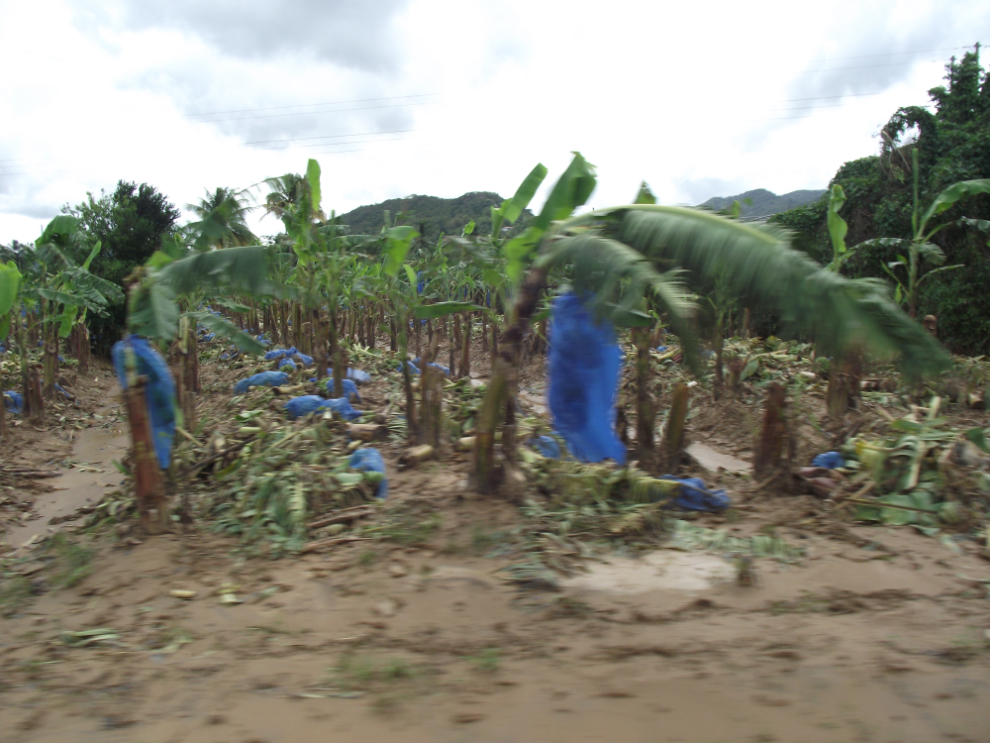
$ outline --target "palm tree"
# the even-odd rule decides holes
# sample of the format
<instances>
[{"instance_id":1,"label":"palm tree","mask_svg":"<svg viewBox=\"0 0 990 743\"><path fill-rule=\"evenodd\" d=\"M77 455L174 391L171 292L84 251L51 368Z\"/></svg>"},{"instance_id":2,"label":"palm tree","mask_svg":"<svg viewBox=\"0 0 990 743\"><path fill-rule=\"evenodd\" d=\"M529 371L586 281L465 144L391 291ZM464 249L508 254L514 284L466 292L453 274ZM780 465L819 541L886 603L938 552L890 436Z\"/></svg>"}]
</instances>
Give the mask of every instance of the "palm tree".
<instances>
[{"instance_id":1,"label":"palm tree","mask_svg":"<svg viewBox=\"0 0 990 743\"><path fill-rule=\"evenodd\" d=\"M266 215L271 214L282 220L284 215L288 210L297 206L303 197L304 191L308 188L305 177L296 173L288 173L280 177L269 178L264 181L271 191L266 197L264 207Z\"/></svg>"},{"instance_id":2,"label":"palm tree","mask_svg":"<svg viewBox=\"0 0 990 743\"><path fill-rule=\"evenodd\" d=\"M789 234L773 226L745 223L697 209L646 204L620 206L573 217L573 211L587 201L596 184L595 169L577 154L552 191L543 209L524 234L506 243L509 278L525 273L509 315L493 376L479 417L475 475L478 488L489 493L498 485L494 454L495 428L503 419L502 449L507 468L515 467L515 398L521 342L551 270L566 268L578 293L589 296L592 310L606 316L621 316L639 305L647 293L669 315L671 329L681 338L687 362L697 368L697 348L690 324L694 308L685 286L710 284L723 272L727 290L745 307L760 303L776 309L789 332L811 338L824 355L838 355L853 346L867 348L877 355L900 355L902 371L911 376L937 371L948 365L948 355L935 340L896 307L882 281L848 279L825 269L789 245Z\"/></svg>"},{"instance_id":3,"label":"palm tree","mask_svg":"<svg viewBox=\"0 0 990 743\"><path fill-rule=\"evenodd\" d=\"M200 199L199 204L187 204L186 208L194 213L200 220L189 225L190 230L196 235L193 247L198 250L217 248L238 247L256 243L258 238L248 228L245 220L251 209L247 204L246 191L219 187L212 192L206 191L206 198Z\"/></svg>"}]
</instances>

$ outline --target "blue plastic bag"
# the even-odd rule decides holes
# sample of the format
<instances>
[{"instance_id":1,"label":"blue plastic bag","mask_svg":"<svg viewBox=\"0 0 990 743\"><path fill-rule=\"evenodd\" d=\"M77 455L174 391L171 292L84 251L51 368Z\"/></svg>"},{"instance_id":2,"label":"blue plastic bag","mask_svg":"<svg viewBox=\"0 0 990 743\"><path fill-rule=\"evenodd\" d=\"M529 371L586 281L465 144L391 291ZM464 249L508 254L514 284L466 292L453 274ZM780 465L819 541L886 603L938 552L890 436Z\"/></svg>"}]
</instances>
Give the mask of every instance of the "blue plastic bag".
<instances>
[{"instance_id":1,"label":"blue plastic bag","mask_svg":"<svg viewBox=\"0 0 990 743\"><path fill-rule=\"evenodd\" d=\"M349 399L353 396L358 402L362 401L355 382L350 379L344 379L342 383L343 391L343 396ZM332 378L327 381L326 388L329 394L334 395L335 393L335 388L334 381Z\"/></svg>"},{"instance_id":2,"label":"blue plastic bag","mask_svg":"<svg viewBox=\"0 0 990 743\"><path fill-rule=\"evenodd\" d=\"M164 359L147 341L132 334L128 339L118 342L113 346L112 353L113 362L118 379L123 389L127 389L126 378L125 348L129 346L133 351L136 358L138 374L146 377L145 396L152 432L152 439L160 465L163 469L169 467L176 422L176 414L175 410L176 396L175 385L169 369Z\"/></svg>"},{"instance_id":3,"label":"blue plastic bag","mask_svg":"<svg viewBox=\"0 0 990 743\"><path fill-rule=\"evenodd\" d=\"M314 361L313 357L307 355L300 352L294 355L299 359L304 367L308 367L313 365Z\"/></svg>"},{"instance_id":4,"label":"blue plastic bag","mask_svg":"<svg viewBox=\"0 0 990 743\"><path fill-rule=\"evenodd\" d=\"M234 385L234 394L243 394L248 392L250 386L278 386L286 384L289 380L288 374L284 372L272 371L265 371L241 380Z\"/></svg>"},{"instance_id":5,"label":"blue plastic bag","mask_svg":"<svg viewBox=\"0 0 990 743\"><path fill-rule=\"evenodd\" d=\"M289 358L282 358L278 365L278 369L282 369L286 367L290 368L292 371L296 371L297 369L295 362Z\"/></svg>"},{"instance_id":6,"label":"blue plastic bag","mask_svg":"<svg viewBox=\"0 0 990 743\"><path fill-rule=\"evenodd\" d=\"M289 416L293 420L319 410L328 409L338 414L346 420L352 420L361 416L363 412L355 410L346 398L326 399L316 395L304 395L289 400L284 406Z\"/></svg>"},{"instance_id":7,"label":"blue plastic bag","mask_svg":"<svg viewBox=\"0 0 990 743\"><path fill-rule=\"evenodd\" d=\"M351 468L360 472L365 472L369 471L382 473L383 477L386 473L385 464L382 456L379 451L373 448L360 448L353 453L348 463ZM379 483L374 496L379 499L386 499L388 490L388 482L385 476Z\"/></svg>"},{"instance_id":8,"label":"blue plastic bag","mask_svg":"<svg viewBox=\"0 0 990 743\"><path fill-rule=\"evenodd\" d=\"M561 451L558 442L549 436L542 435L538 437L530 438L526 443L544 457L552 459L561 459Z\"/></svg>"},{"instance_id":9,"label":"blue plastic bag","mask_svg":"<svg viewBox=\"0 0 990 743\"><path fill-rule=\"evenodd\" d=\"M364 371L351 368L348 368L344 378L354 380L358 385L362 385L371 382L371 375ZM333 376L333 369L328 369L328 376L332 378Z\"/></svg>"},{"instance_id":10,"label":"blue plastic bag","mask_svg":"<svg viewBox=\"0 0 990 743\"><path fill-rule=\"evenodd\" d=\"M703 481L698 478L680 478L670 475L665 475L659 479L676 481L681 483L680 494L670 504L687 510L708 511L717 511L727 509L731 504L731 500L723 489L711 491L706 488Z\"/></svg>"},{"instance_id":11,"label":"blue plastic bag","mask_svg":"<svg viewBox=\"0 0 990 743\"><path fill-rule=\"evenodd\" d=\"M205 336L201 339L205 342L211 341L215 339L215 333L210 333Z\"/></svg>"},{"instance_id":12,"label":"blue plastic bag","mask_svg":"<svg viewBox=\"0 0 990 743\"><path fill-rule=\"evenodd\" d=\"M417 375L421 373L417 365L411 361L407 361L408 368L411 374ZM398 371L402 372L402 366L401 362L397 367Z\"/></svg>"},{"instance_id":13,"label":"blue plastic bag","mask_svg":"<svg viewBox=\"0 0 990 743\"><path fill-rule=\"evenodd\" d=\"M550 345L548 357L548 401L556 429L564 439L570 452L580 461L595 462L610 458L619 464L625 464L627 452L614 430L616 415L615 405L623 357L610 322L597 323L575 295L569 292L554 299L549 334Z\"/></svg>"},{"instance_id":14,"label":"blue plastic bag","mask_svg":"<svg viewBox=\"0 0 990 743\"><path fill-rule=\"evenodd\" d=\"M840 453L835 451L830 451L817 455L812 462L812 467L818 467L825 468L830 470L845 467L845 461Z\"/></svg>"},{"instance_id":15,"label":"blue plastic bag","mask_svg":"<svg viewBox=\"0 0 990 743\"><path fill-rule=\"evenodd\" d=\"M449 368L437 363L432 362L428 365L439 370L446 376L449 376L450 372ZM415 373L419 373L419 371L422 366L422 359L418 357L411 362L416 369Z\"/></svg>"},{"instance_id":16,"label":"blue plastic bag","mask_svg":"<svg viewBox=\"0 0 990 743\"><path fill-rule=\"evenodd\" d=\"M6 410L11 413L20 415L23 411L23 398L21 394L12 390L8 390L3 393L3 400Z\"/></svg>"}]
</instances>

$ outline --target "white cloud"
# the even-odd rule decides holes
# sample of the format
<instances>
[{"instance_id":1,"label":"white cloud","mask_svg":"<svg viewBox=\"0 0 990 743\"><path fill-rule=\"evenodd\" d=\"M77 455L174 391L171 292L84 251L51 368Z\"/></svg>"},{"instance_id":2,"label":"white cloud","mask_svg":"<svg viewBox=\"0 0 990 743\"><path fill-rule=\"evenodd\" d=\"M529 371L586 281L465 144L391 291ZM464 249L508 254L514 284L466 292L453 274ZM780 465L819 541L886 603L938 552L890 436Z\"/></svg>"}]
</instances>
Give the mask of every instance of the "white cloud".
<instances>
[{"instance_id":1,"label":"white cloud","mask_svg":"<svg viewBox=\"0 0 990 743\"><path fill-rule=\"evenodd\" d=\"M149 13L130 0L98 5L86 0L40 0L0 6L0 61L9 72L0 82L0 242L34 239L45 216L121 179L152 183L180 207L219 185L241 188L289 171L303 171L307 157L316 156L324 169L324 206L340 211L413 192L452 197L471 190L496 190L507 196L538 160L558 174L576 149L599 167L596 207L629 200L645 178L666 203L689 203L761 186L776 191L823 187L842 162L876 152L875 132L899 106L927 103L926 89L941 83L943 63L979 28L990 28L990 5L925 1L810 5L790 2L681 4L512 0L501 3L437 0L301 4L277 15L278 4L238 4L234 20L225 24L225 3L176 4ZM202 23L192 22L199 5L211 9ZM258 228L273 233L279 225L267 219Z\"/></svg>"}]
</instances>

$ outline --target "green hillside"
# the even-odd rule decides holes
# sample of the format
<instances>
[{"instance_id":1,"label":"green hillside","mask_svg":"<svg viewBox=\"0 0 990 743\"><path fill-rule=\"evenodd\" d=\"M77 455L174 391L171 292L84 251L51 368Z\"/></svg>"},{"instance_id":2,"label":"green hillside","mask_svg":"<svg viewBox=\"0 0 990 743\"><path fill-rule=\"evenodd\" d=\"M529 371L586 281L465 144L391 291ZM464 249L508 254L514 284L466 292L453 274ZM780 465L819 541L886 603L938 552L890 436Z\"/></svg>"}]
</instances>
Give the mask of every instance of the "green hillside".
<instances>
[{"instance_id":1,"label":"green hillside","mask_svg":"<svg viewBox=\"0 0 990 743\"><path fill-rule=\"evenodd\" d=\"M341 222L349 226L353 234L379 234L384 223L384 211L388 210L392 218L402 224L410 225L419 230L425 242L435 242L441 232L448 235L460 235L465 225L472 220L476 223L476 234L486 234L491 232L491 206L501 206L503 198L495 192L470 192L455 198L444 198L422 195L413 195L402 198L390 199L377 204L362 206L340 216ZM516 225L520 225L532 217L532 211L526 210Z\"/></svg>"},{"instance_id":2,"label":"green hillside","mask_svg":"<svg viewBox=\"0 0 990 743\"><path fill-rule=\"evenodd\" d=\"M727 208L737 199L741 204L741 216L768 216L816 201L825 194L827 190L798 190L782 195L777 195L765 189L754 189L735 196L721 197L713 197L699 206L717 211ZM746 204L747 198L752 203Z\"/></svg>"}]
</instances>

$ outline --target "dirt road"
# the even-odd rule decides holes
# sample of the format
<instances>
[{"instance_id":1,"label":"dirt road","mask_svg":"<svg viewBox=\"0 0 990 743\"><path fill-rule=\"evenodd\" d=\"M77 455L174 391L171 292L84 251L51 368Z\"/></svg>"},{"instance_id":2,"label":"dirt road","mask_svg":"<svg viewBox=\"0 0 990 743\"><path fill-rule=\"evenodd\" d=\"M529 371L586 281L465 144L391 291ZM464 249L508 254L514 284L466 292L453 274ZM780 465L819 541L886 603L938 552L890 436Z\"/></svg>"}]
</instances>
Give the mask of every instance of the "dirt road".
<instances>
[{"instance_id":1,"label":"dirt road","mask_svg":"<svg viewBox=\"0 0 990 743\"><path fill-rule=\"evenodd\" d=\"M730 564L709 554L663 551L643 558L596 565L558 592L517 590L496 572L506 561L419 549L349 546L332 555L276 561L246 560L232 555L233 543L206 534L166 537L123 548L99 547L93 574L74 588L43 593L27 610L2 622L0 725L11 743L51 741L308 741L325 738L355 741L984 741L990 739L987 633L990 622L986 563L905 531L853 529L869 548L820 539L809 544L812 558L800 567L759 560L756 587L738 586ZM466 501L454 516L477 515L478 505ZM97 630L103 639L63 633ZM173 590L195 592L192 598L173 598Z\"/></svg>"},{"instance_id":2,"label":"dirt road","mask_svg":"<svg viewBox=\"0 0 990 743\"><path fill-rule=\"evenodd\" d=\"M276 560L249 558L234 538L215 535L205 521L164 537L141 540L125 527L90 535L72 532L72 522L52 524L120 479L111 461L121 457L122 430L111 425L83 430L70 445L73 465L33 507L44 517L16 525L3 538L16 546L51 528L69 532L65 541L7 556L4 587L21 586L0 600L0 735L5 743L91 742L289 743L318 740L375 741L678 741L694 743L990 741L989 566L970 541L928 539L909 530L838 525L819 531L801 527L801 501L781 497L751 502L721 527L747 534L770 529L808 553L798 564L756 559L754 586L741 586L731 556L664 549L638 556L605 554L552 590L508 582L502 569L518 558L505 550L504 530L521 522L517 508L464 492L462 465L445 465L393 478L387 510L413 503L441 525L413 548L378 539L342 545L331 552Z\"/></svg>"}]
</instances>

